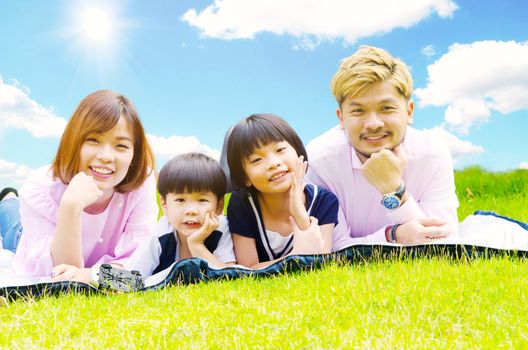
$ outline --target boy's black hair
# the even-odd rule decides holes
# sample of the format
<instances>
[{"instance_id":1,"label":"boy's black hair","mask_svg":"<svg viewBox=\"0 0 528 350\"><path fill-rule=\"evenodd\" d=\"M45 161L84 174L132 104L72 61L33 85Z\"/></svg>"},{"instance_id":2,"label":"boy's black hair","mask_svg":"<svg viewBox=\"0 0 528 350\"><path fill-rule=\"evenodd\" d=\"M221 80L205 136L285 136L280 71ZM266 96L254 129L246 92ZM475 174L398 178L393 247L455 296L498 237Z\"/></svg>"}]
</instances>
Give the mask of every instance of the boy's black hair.
<instances>
[{"instance_id":1,"label":"boy's black hair","mask_svg":"<svg viewBox=\"0 0 528 350\"><path fill-rule=\"evenodd\" d=\"M18 193L17 190L11 187L5 187L0 193L0 201L4 199L4 197L8 195L8 194L12 192L13 193L18 197Z\"/></svg>"},{"instance_id":2,"label":"boy's black hair","mask_svg":"<svg viewBox=\"0 0 528 350\"><path fill-rule=\"evenodd\" d=\"M178 193L176 194L195 192L213 192L219 200L225 195L227 184L226 176L219 163L205 154L194 152L177 155L167 162L162 168L159 174L158 181L158 189L160 196L164 198L170 193Z\"/></svg>"},{"instance_id":3,"label":"boy's black hair","mask_svg":"<svg viewBox=\"0 0 528 350\"><path fill-rule=\"evenodd\" d=\"M287 141L296 151L298 156L304 156L304 161L308 160L307 153L302 141L295 131L284 119L272 114L254 114L243 119L235 125L229 137L227 149L227 158L232 184L236 190L253 192L253 189L246 186L246 176L243 165L245 159L247 159L255 149L273 142L280 142Z\"/></svg>"}]
</instances>

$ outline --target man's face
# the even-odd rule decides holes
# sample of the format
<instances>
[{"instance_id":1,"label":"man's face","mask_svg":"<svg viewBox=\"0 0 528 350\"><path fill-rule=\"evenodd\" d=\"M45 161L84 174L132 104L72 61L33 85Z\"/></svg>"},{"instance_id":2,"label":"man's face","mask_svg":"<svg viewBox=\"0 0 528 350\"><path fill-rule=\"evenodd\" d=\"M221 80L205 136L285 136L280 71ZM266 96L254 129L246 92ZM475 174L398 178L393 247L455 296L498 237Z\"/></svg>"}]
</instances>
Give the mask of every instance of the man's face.
<instances>
[{"instance_id":1,"label":"man's face","mask_svg":"<svg viewBox=\"0 0 528 350\"><path fill-rule=\"evenodd\" d=\"M390 82L384 81L372 85L359 96L346 98L337 110L337 115L341 126L345 131L350 144L354 147L360 160L364 163L372 154L385 149L392 149L401 143L404 139L407 125L411 124L413 119L413 102L406 100Z\"/></svg>"}]
</instances>

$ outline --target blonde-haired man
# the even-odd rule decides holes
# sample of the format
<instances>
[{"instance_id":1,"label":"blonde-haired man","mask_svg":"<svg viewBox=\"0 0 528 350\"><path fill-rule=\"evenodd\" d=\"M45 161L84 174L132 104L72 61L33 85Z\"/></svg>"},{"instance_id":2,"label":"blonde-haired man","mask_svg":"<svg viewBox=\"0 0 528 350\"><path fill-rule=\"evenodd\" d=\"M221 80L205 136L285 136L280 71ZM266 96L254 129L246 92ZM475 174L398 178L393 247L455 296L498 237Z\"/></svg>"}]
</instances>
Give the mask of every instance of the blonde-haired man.
<instances>
[{"instance_id":1,"label":"blonde-haired man","mask_svg":"<svg viewBox=\"0 0 528 350\"><path fill-rule=\"evenodd\" d=\"M419 244L445 237L456 231L458 202L455 191L453 168L451 156L446 146L436 142L422 132L408 126L413 122L412 78L405 63L379 48L362 46L355 54L342 60L339 68L332 80L331 87L338 104L337 113L339 124L310 142L307 147L310 163L306 181L322 186L337 194L340 203L339 222L334 232L333 251L354 243L372 243L389 242L405 244Z\"/></svg>"}]
</instances>

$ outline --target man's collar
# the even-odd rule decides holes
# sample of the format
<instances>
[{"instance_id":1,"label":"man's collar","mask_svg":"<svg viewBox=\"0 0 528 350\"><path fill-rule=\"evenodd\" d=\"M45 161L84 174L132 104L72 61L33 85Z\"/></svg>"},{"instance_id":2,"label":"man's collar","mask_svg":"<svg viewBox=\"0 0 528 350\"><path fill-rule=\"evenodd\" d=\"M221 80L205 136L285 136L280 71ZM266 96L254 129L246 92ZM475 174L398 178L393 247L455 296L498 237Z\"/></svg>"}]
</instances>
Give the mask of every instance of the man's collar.
<instances>
[{"instance_id":1,"label":"man's collar","mask_svg":"<svg viewBox=\"0 0 528 350\"><path fill-rule=\"evenodd\" d=\"M350 157L353 170L354 169L361 169L363 164L359 158L356 152L356 151L352 145L349 146L350 151L351 157Z\"/></svg>"}]
</instances>

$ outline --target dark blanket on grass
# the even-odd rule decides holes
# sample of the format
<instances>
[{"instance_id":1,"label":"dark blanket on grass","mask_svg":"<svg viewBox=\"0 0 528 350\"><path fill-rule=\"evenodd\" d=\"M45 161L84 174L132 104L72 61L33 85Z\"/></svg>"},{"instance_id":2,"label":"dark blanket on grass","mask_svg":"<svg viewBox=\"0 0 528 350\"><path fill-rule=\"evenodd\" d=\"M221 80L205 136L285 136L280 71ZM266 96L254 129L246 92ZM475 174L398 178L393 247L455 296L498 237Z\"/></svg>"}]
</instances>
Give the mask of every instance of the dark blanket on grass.
<instances>
[{"instance_id":1,"label":"dark blanket on grass","mask_svg":"<svg viewBox=\"0 0 528 350\"><path fill-rule=\"evenodd\" d=\"M198 258L186 259L174 264L171 268L161 272L155 283L149 283L139 291L156 290L171 285L178 285L196 283L204 281L226 279L234 279L247 276L260 277L317 269L329 262L348 263L358 263L373 260L379 261L384 259L446 256L455 260L478 258L486 258L504 255L515 258L524 258L528 256L528 251L497 249L480 246L473 246L454 244L428 244L413 246L381 245L353 245L331 254L317 255L289 256L268 267L257 270L252 270L239 267L233 267L218 269L210 267L207 261ZM65 281L59 282L38 283L29 285L6 287L0 288L0 295L10 300L26 297L57 296L64 293L73 292L88 294L99 293L100 291L89 284L78 282Z\"/></svg>"}]
</instances>

